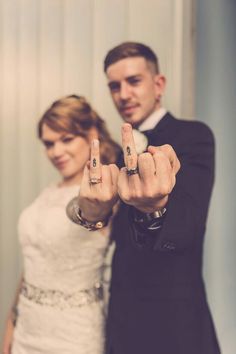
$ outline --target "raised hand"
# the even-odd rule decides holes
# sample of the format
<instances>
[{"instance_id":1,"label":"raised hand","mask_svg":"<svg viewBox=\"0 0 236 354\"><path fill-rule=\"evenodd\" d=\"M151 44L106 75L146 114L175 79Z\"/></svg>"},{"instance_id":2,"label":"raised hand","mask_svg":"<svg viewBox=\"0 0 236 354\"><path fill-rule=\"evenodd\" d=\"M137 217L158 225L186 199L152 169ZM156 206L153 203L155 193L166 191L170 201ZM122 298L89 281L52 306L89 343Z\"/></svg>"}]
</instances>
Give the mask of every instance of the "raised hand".
<instances>
[{"instance_id":1,"label":"raised hand","mask_svg":"<svg viewBox=\"0 0 236 354\"><path fill-rule=\"evenodd\" d=\"M99 142L97 139L93 139L91 146L91 150L90 163L85 167L82 181L79 194L79 205L82 212L82 216L89 221L96 221L105 219L106 217L111 211L118 198L117 185L119 171L118 167L114 164L106 165L101 165L100 160Z\"/></svg>"},{"instance_id":2,"label":"raised hand","mask_svg":"<svg viewBox=\"0 0 236 354\"><path fill-rule=\"evenodd\" d=\"M164 145L159 147L149 146L147 152L137 155L132 132L132 128L130 124L125 123L122 127L122 143L124 155L125 167L121 169L118 181L118 192L121 199L127 204L131 205L144 212L149 213L162 209L167 204L168 196L173 189L176 181L175 177L180 167L180 163L173 149L170 145Z\"/></svg>"}]
</instances>

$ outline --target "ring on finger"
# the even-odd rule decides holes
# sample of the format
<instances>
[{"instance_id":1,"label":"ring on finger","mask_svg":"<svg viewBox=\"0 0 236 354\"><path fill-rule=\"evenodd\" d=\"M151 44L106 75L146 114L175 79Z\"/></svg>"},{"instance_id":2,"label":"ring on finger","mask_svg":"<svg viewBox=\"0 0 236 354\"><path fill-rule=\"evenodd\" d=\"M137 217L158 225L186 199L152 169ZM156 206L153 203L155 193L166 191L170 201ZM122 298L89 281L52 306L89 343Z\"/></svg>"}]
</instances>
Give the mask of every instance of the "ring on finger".
<instances>
[{"instance_id":1,"label":"ring on finger","mask_svg":"<svg viewBox=\"0 0 236 354\"><path fill-rule=\"evenodd\" d=\"M99 177L91 177L89 181L90 185L93 185L97 184L102 183L102 177L97 178Z\"/></svg>"},{"instance_id":2,"label":"ring on finger","mask_svg":"<svg viewBox=\"0 0 236 354\"><path fill-rule=\"evenodd\" d=\"M138 167L133 168L129 169L127 168L126 172L128 176L129 176L133 175L138 174L139 170L138 171Z\"/></svg>"}]
</instances>

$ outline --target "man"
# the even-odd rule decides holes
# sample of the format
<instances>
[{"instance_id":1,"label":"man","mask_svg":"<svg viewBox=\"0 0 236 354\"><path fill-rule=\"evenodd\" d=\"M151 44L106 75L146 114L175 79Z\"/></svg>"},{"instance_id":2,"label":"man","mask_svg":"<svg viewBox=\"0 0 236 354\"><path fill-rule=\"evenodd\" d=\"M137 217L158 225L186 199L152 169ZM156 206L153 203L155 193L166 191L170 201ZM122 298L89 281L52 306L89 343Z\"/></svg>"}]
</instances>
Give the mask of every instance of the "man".
<instances>
[{"instance_id":1,"label":"man","mask_svg":"<svg viewBox=\"0 0 236 354\"><path fill-rule=\"evenodd\" d=\"M122 136L125 166L120 171L114 166L100 166L98 141L95 141L92 149L90 168L86 169L79 197L80 211L73 218L77 222L95 228L105 226L117 196L116 184L121 202L118 212L113 219L112 236L116 243L116 247L112 267L111 294L107 326L107 354L216 354L220 353L211 316L208 308L202 274L202 249L208 208L214 177L214 141L211 131L201 122L177 120L161 106L161 100L165 87L165 77L160 74L157 57L150 48L140 43L126 42L112 49L105 58L104 68L112 98L117 109L125 123L122 129ZM143 132L148 139L148 151L137 156L131 126Z\"/></svg>"}]
</instances>

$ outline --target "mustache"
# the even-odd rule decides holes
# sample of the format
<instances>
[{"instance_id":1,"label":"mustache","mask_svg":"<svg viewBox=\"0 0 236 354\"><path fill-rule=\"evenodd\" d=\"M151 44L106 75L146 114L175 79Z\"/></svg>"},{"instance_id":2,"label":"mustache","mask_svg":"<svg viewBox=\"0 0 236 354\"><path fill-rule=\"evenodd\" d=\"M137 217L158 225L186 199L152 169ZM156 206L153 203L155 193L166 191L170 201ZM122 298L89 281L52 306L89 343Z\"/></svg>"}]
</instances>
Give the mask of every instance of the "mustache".
<instances>
[{"instance_id":1,"label":"mustache","mask_svg":"<svg viewBox=\"0 0 236 354\"><path fill-rule=\"evenodd\" d=\"M128 102L121 102L119 105L119 109L123 110L122 109L137 107L136 106L139 104L132 102L134 103Z\"/></svg>"}]
</instances>

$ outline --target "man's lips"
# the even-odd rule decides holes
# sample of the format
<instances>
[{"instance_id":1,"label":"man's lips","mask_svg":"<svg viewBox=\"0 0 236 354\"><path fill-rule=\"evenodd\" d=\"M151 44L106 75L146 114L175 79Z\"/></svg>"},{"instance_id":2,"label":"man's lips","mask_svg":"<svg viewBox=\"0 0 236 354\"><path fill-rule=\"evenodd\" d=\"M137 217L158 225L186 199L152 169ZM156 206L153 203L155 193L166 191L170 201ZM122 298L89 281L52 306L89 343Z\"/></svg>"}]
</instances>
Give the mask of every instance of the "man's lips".
<instances>
[{"instance_id":1,"label":"man's lips","mask_svg":"<svg viewBox=\"0 0 236 354\"><path fill-rule=\"evenodd\" d=\"M138 107L138 105L136 104L134 105L129 105L120 107L120 112L124 114L132 114Z\"/></svg>"}]
</instances>

